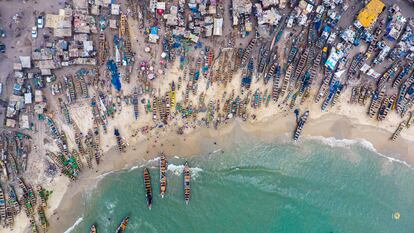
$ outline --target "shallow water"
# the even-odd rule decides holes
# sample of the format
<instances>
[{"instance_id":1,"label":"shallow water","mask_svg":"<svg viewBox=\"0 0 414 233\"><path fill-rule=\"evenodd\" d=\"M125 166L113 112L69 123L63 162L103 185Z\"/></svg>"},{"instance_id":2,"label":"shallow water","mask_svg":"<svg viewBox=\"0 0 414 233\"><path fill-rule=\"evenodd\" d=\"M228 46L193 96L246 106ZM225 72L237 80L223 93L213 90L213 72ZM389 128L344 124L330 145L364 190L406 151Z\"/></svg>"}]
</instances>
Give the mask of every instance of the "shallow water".
<instances>
[{"instance_id":1,"label":"shallow water","mask_svg":"<svg viewBox=\"0 0 414 233\"><path fill-rule=\"evenodd\" d=\"M414 169L397 162L392 162L376 153L369 144L352 141L325 140L320 138L305 139L302 143L285 142L265 143L252 141L248 144L240 142L224 152L217 150L207 155L200 155L185 159L177 156L169 158L168 185L167 196L162 200L158 194L159 186L158 161L155 160L128 170L110 174L104 177L95 190L87 194L85 202L85 212L78 215L80 219L71 232L88 232L89 226L95 222L99 232L114 232L123 216L131 216L126 232L288 232L296 233L305 232L396 232L401 233L414 231ZM182 165L187 159L192 167L191 199L189 206L185 205L183 198ZM149 167L152 175L152 185L155 196L152 210L147 209L144 193L142 172L144 166ZM399 220L393 219L393 213L398 211L401 215Z\"/></svg>"}]
</instances>

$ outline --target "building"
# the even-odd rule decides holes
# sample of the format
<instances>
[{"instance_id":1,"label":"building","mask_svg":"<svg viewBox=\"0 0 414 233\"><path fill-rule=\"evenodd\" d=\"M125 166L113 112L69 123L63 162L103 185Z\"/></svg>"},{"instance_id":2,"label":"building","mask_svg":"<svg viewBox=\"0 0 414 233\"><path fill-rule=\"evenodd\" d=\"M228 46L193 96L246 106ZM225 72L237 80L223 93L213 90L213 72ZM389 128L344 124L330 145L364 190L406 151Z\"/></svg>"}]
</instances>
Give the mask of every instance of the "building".
<instances>
[{"instance_id":1,"label":"building","mask_svg":"<svg viewBox=\"0 0 414 233\"><path fill-rule=\"evenodd\" d=\"M214 28L213 35L216 36L222 36L223 32L222 27L223 29L223 18L215 18L214 21Z\"/></svg>"},{"instance_id":2,"label":"building","mask_svg":"<svg viewBox=\"0 0 414 233\"><path fill-rule=\"evenodd\" d=\"M120 13L120 5L116 4L112 4L111 7L111 14L114 15L119 15Z\"/></svg>"},{"instance_id":3,"label":"building","mask_svg":"<svg viewBox=\"0 0 414 233\"><path fill-rule=\"evenodd\" d=\"M27 104L32 104L32 95L29 91L29 93L25 93L24 96L24 103Z\"/></svg>"},{"instance_id":4,"label":"building","mask_svg":"<svg viewBox=\"0 0 414 233\"><path fill-rule=\"evenodd\" d=\"M43 97L42 90L35 90L35 103L42 103L43 101Z\"/></svg>"},{"instance_id":5,"label":"building","mask_svg":"<svg viewBox=\"0 0 414 233\"><path fill-rule=\"evenodd\" d=\"M20 62L22 66L22 68L26 68L30 69L31 67L31 60L30 56L21 56L19 57L20 61Z\"/></svg>"},{"instance_id":6,"label":"building","mask_svg":"<svg viewBox=\"0 0 414 233\"><path fill-rule=\"evenodd\" d=\"M392 16L392 18L387 25L385 37L390 40L393 41L397 41L405 27L407 20L402 14L400 8L395 3L390 10L390 16Z\"/></svg>"},{"instance_id":7,"label":"building","mask_svg":"<svg viewBox=\"0 0 414 233\"><path fill-rule=\"evenodd\" d=\"M264 9L266 9L270 7L277 6L279 4L279 0L261 0L261 3Z\"/></svg>"},{"instance_id":8,"label":"building","mask_svg":"<svg viewBox=\"0 0 414 233\"><path fill-rule=\"evenodd\" d=\"M50 14L46 14L45 25L46 28L52 28L54 36L57 37L63 38L64 37L71 37L72 35L72 10L67 8L68 9L60 9L58 15Z\"/></svg>"},{"instance_id":9,"label":"building","mask_svg":"<svg viewBox=\"0 0 414 233\"><path fill-rule=\"evenodd\" d=\"M338 62L343 56L343 52L334 48L332 48L331 52L326 62L325 61L325 66L331 70L335 70L335 68Z\"/></svg>"},{"instance_id":10,"label":"building","mask_svg":"<svg viewBox=\"0 0 414 233\"><path fill-rule=\"evenodd\" d=\"M29 116L26 114L21 114L20 116L20 120L19 124L20 128L26 129L30 129Z\"/></svg>"},{"instance_id":11,"label":"building","mask_svg":"<svg viewBox=\"0 0 414 233\"><path fill-rule=\"evenodd\" d=\"M256 14L257 20L259 25L265 25L277 26L280 21L282 17L277 11L276 8L272 8L265 10L263 10L260 4L256 4Z\"/></svg>"},{"instance_id":12,"label":"building","mask_svg":"<svg viewBox=\"0 0 414 233\"><path fill-rule=\"evenodd\" d=\"M232 13L233 22L233 26L234 26L238 25L239 21L239 17L243 15L247 15L246 16L251 14L253 4L252 3L250 0L232 0L233 14Z\"/></svg>"},{"instance_id":13,"label":"building","mask_svg":"<svg viewBox=\"0 0 414 233\"><path fill-rule=\"evenodd\" d=\"M16 121L13 119L7 119L6 122L6 127L15 128L16 128Z\"/></svg>"},{"instance_id":14,"label":"building","mask_svg":"<svg viewBox=\"0 0 414 233\"><path fill-rule=\"evenodd\" d=\"M363 9L358 15L357 18L356 24L355 26L359 27L363 27L367 28L372 26L375 22L380 14L382 13L385 8L385 4L380 0L371 0Z\"/></svg>"}]
</instances>

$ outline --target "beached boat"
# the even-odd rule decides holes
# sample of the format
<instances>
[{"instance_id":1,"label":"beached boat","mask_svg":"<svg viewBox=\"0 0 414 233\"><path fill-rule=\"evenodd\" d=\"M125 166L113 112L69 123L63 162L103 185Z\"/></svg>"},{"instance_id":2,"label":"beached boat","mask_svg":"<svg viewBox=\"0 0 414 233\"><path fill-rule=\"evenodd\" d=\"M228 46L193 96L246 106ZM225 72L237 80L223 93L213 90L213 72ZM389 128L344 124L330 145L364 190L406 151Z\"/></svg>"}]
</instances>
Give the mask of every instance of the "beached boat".
<instances>
[{"instance_id":1,"label":"beached boat","mask_svg":"<svg viewBox=\"0 0 414 233\"><path fill-rule=\"evenodd\" d=\"M126 227L127 227L129 221L129 217L125 217L122 221L118 228L117 227L116 233L121 233L125 232Z\"/></svg>"},{"instance_id":2,"label":"beached boat","mask_svg":"<svg viewBox=\"0 0 414 233\"><path fill-rule=\"evenodd\" d=\"M20 204L17 197L16 193L13 186L9 184L8 189L8 197L9 197L8 201L8 205L12 207L12 211L14 215L17 215L20 211L21 209Z\"/></svg>"},{"instance_id":3,"label":"beached boat","mask_svg":"<svg viewBox=\"0 0 414 233\"><path fill-rule=\"evenodd\" d=\"M96 233L97 231L96 230L96 226L93 224L90 228L90 233Z\"/></svg>"},{"instance_id":4,"label":"beached boat","mask_svg":"<svg viewBox=\"0 0 414 233\"><path fill-rule=\"evenodd\" d=\"M184 197L186 204L188 204L190 199L190 169L188 165L188 162L186 162L184 166L183 172L184 182Z\"/></svg>"},{"instance_id":5,"label":"beached boat","mask_svg":"<svg viewBox=\"0 0 414 233\"><path fill-rule=\"evenodd\" d=\"M132 102L134 111L134 115L136 121L137 120L139 116L139 107L138 92L137 88L134 88L134 94L133 92Z\"/></svg>"},{"instance_id":6,"label":"beached boat","mask_svg":"<svg viewBox=\"0 0 414 233\"><path fill-rule=\"evenodd\" d=\"M118 148L119 151L121 152L125 152L125 148L126 146L120 134L119 130L115 128L114 132L114 136L115 135Z\"/></svg>"},{"instance_id":7,"label":"beached boat","mask_svg":"<svg viewBox=\"0 0 414 233\"><path fill-rule=\"evenodd\" d=\"M309 111L306 111L299 120L297 126L297 127L294 134L294 139L296 142L299 138L301 134L303 127L307 121L309 115Z\"/></svg>"},{"instance_id":8,"label":"beached boat","mask_svg":"<svg viewBox=\"0 0 414 233\"><path fill-rule=\"evenodd\" d=\"M146 167L144 170L144 182L146 193L147 204L149 209L151 209L152 205L152 194L151 179L149 171Z\"/></svg>"},{"instance_id":9,"label":"beached boat","mask_svg":"<svg viewBox=\"0 0 414 233\"><path fill-rule=\"evenodd\" d=\"M404 121L400 123L396 130L393 134L391 138L392 141L394 141L400 136L401 132L405 127L406 129L406 122Z\"/></svg>"},{"instance_id":10,"label":"beached boat","mask_svg":"<svg viewBox=\"0 0 414 233\"><path fill-rule=\"evenodd\" d=\"M162 198L165 196L167 188L167 169L168 163L166 159L164 154L162 152L160 160L160 194Z\"/></svg>"},{"instance_id":11,"label":"beached boat","mask_svg":"<svg viewBox=\"0 0 414 233\"><path fill-rule=\"evenodd\" d=\"M31 228L33 233L38 233L39 232L37 227L36 222L33 217L32 219L31 217L30 222Z\"/></svg>"},{"instance_id":12,"label":"beached boat","mask_svg":"<svg viewBox=\"0 0 414 233\"><path fill-rule=\"evenodd\" d=\"M3 221L6 217L6 207L5 196L4 196L2 188L0 186L0 216Z\"/></svg>"},{"instance_id":13,"label":"beached boat","mask_svg":"<svg viewBox=\"0 0 414 233\"><path fill-rule=\"evenodd\" d=\"M45 233L49 225L48 221L47 221L45 212L43 208L44 207L39 206L38 209L38 213L42 228Z\"/></svg>"}]
</instances>

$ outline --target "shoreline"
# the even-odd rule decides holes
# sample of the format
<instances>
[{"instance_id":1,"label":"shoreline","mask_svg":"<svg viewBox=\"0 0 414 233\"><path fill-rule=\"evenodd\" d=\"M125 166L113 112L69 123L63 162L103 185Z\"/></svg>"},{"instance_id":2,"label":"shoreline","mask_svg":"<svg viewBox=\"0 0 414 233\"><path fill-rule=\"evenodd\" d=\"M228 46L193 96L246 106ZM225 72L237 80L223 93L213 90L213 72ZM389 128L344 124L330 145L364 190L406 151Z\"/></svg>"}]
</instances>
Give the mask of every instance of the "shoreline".
<instances>
[{"instance_id":1,"label":"shoreline","mask_svg":"<svg viewBox=\"0 0 414 233\"><path fill-rule=\"evenodd\" d=\"M258 140L269 143L279 139L290 141L295 121L293 114L281 113L273 116L264 118L256 122L244 122L237 120L221 126L217 130L209 128L197 128L177 138L175 132L166 132L167 136L158 142L165 146L152 148L144 139L135 144L129 146L126 153L119 153L114 146L106 152L99 170L92 169L83 173L78 181L68 185L57 207L49 218L51 223L50 232L65 232L80 218L79 213L84 212L84 203L80 202L85 200L85 193L96 188L105 176L116 172L127 171L156 157L161 150L169 157L177 155L181 157L188 157L206 154L231 147L238 137L246 135ZM411 168L414 163L414 157L410 157L408 152L414 149L412 141L402 137L398 139L398 148L389 138L390 132L384 129L368 125L357 124L356 119L350 119L343 115L331 113L319 114L316 119L311 117L304 128L302 138L306 140L318 140L333 146L338 146L337 141L343 141L346 146L351 144L369 142L369 145L362 145L376 152L379 156L391 162L397 162ZM335 143L326 143L333 138ZM75 208L72 203L79 203ZM276 121L278 124L270 124Z\"/></svg>"},{"instance_id":2,"label":"shoreline","mask_svg":"<svg viewBox=\"0 0 414 233\"><path fill-rule=\"evenodd\" d=\"M414 29L413 8L405 2L382 1L387 8L394 4L400 8L386 16L379 14L372 25L352 36L360 41L358 45L339 36L347 28L353 30L354 20L364 4L348 8L354 2L312 4L319 9L300 6L280 7L276 4L265 11L275 9L274 14L282 16L272 27L259 24L259 16L250 11L250 27L236 27L233 20L239 4L227 2L195 4L210 11L202 16L203 20L210 19L198 26L199 16L184 21L184 25L171 25L171 13L185 19L195 12L174 2L166 2L165 16L149 18L145 16L156 8L132 1L113 2L104 6L97 2L88 4L83 1L42 1L36 3L10 4L0 17L5 25L9 21L6 51L4 85L8 104L5 113L6 124L23 129L27 119L30 126L30 159L25 161L24 175L12 174L3 185L12 184L20 175L35 188L37 184L53 193L47 201L48 206L44 209L50 232L66 232L81 220L79 214L85 212L87 196L108 175L144 166L163 152L170 158L175 155L185 158L223 152L253 141L268 143L293 143L292 136L297 125L293 109L309 110L310 115L298 143L292 145L299 148L305 144L322 142L333 147L348 147L357 144L367 148L384 158L387 165L396 162L413 169L414 157L409 152L414 150L414 127L406 126L395 143L389 138L407 117L399 109L404 107L413 117L411 87L414 82L411 64L406 57L393 58L390 54L398 48L396 43L389 41L390 52L377 64L379 43L385 40L384 24L379 22L400 13L406 20L398 35L400 39ZM54 23L43 24L45 18L58 20L71 28L70 35L63 38L56 36ZM29 218L22 212L14 218L13 232L29 232ZM30 79L40 73L53 73L55 79L39 88ZM214 18L213 28L221 27L220 35L206 36L203 28ZM64 167L75 158L70 175L64 169L56 168L57 173L48 172L49 164ZM33 106L53 121L54 128L46 125ZM47 152L61 153L63 158L53 162ZM45 225L39 210L31 218ZM35 15L36 36L27 23L32 22ZM358 65L368 65L373 69L366 72ZM117 144L121 147L127 145L125 154L118 151ZM29 66L25 65L27 59L21 59L20 55L30 58ZM49 16L42 18L42 26L38 28L39 16ZM156 31L158 39L153 38L149 36ZM398 69L398 76L388 73ZM33 92L32 84L41 92ZM188 34L197 38L197 43L191 39ZM29 91L32 100L25 100ZM359 63L359 55L363 55L363 62ZM89 42L79 46L84 39ZM23 108L18 104L24 99ZM332 22L340 28L332 28ZM328 60L336 60L333 66ZM120 81L119 86L111 78ZM118 139L113 136L119 130ZM114 14L112 7L120 12ZM5 227L0 233L9 231ZM218 130L211 126L218 124ZM252 27L251 34L246 28ZM386 95L377 99L378 94ZM20 201L28 198L23 195Z\"/></svg>"}]
</instances>

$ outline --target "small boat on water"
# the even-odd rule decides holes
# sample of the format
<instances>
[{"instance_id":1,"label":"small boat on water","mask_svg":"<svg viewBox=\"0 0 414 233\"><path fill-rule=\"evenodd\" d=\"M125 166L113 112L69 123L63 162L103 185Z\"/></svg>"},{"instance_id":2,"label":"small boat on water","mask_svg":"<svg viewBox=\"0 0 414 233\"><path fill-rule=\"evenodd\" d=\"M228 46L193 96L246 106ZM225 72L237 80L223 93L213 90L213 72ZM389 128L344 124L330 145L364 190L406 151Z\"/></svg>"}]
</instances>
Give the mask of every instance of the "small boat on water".
<instances>
[{"instance_id":1,"label":"small boat on water","mask_svg":"<svg viewBox=\"0 0 414 233\"><path fill-rule=\"evenodd\" d=\"M96 233L97 231L96 230L96 226L93 224L90 228L90 233Z\"/></svg>"},{"instance_id":2,"label":"small boat on water","mask_svg":"<svg viewBox=\"0 0 414 233\"><path fill-rule=\"evenodd\" d=\"M129 218L130 217L125 217L122 221L118 228L117 227L116 233L121 233L125 232L125 230L128 224Z\"/></svg>"},{"instance_id":3,"label":"small boat on water","mask_svg":"<svg viewBox=\"0 0 414 233\"><path fill-rule=\"evenodd\" d=\"M144 184L146 192L146 196L148 208L151 209L152 205L152 194L151 179L149 171L146 167L144 170Z\"/></svg>"},{"instance_id":4,"label":"small boat on water","mask_svg":"<svg viewBox=\"0 0 414 233\"><path fill-rule=\"evenodd\" d=\"M184 166L183 172L184 180L184 198L187 205L188 205L190 198L190 169L188 165L188 162L186 162Z\"/></svg>"},{"instance_id":5,"label":"small boat on water","mask_svg":"<svg viewBox=\"0 0 414 233\"><path fill-rule=\"evenodd\" d=\"M166 159L164 154L162 152L160 160L160 194L162 198L165 196L167 188L167 169L168 163Z\"/></svg>"}]
</instances>

